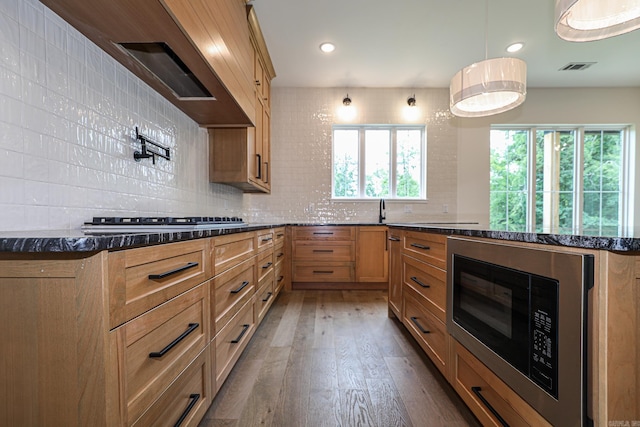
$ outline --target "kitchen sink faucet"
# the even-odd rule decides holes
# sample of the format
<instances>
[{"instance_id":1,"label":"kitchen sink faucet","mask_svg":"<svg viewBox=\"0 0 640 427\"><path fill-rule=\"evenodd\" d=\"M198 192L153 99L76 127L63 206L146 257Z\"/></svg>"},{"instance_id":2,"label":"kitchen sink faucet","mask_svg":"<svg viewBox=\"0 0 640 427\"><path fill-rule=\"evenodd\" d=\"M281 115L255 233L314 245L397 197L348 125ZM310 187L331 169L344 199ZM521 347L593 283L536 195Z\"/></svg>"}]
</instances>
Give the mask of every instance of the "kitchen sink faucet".
<instances>
[{"instance_id":1,"label":"kitchen sink faucet","mask_svg":"<svg viewBox=\"0 0 640 427\"><path fill-rule=\"evenodd\" d=\"M380 199L379 206L379 223L381 224L386 218L386 214L385 201L384 199Z\"/></svg>"}]
</instances>

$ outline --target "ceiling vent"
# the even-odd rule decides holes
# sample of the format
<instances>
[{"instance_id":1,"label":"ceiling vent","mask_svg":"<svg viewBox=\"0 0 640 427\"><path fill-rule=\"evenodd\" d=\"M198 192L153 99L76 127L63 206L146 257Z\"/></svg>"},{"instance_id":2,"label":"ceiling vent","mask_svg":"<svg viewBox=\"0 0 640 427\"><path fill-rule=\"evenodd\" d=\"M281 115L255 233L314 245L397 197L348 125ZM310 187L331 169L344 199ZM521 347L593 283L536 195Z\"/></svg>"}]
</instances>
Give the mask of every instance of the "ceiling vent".
<instances>
[{"instance_id":1,"label":"ceiling vent","mask_svg":"<svg viewBox=\"0 0 640 427\"><path fill-rule=\"evenodd\" d=\"M584 70L590 67L595 64L597 63L595 62L572 62L560 68L559 71L567 71L580 70Z\"/></svg>"}]
</instances>

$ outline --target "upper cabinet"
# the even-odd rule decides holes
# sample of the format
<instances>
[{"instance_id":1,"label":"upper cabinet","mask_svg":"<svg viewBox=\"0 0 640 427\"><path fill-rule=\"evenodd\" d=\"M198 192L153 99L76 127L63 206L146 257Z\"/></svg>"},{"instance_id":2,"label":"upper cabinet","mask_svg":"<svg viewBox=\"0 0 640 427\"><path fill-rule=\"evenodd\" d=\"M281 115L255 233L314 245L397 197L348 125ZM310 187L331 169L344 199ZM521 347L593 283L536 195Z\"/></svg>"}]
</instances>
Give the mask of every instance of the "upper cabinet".
<instances>
[{"instance_id":1,"label":"upper cabinet","mask_svg":"<svg viewBox=\"0 0 640 427\"><path fill-rule=\"evenodd\" d=\"M40 0L46 5L198 123L204 127L229 126L255 126L256 118L255 49L250 37L245 0L97 0Z\"/></svg>"}]
</instances>

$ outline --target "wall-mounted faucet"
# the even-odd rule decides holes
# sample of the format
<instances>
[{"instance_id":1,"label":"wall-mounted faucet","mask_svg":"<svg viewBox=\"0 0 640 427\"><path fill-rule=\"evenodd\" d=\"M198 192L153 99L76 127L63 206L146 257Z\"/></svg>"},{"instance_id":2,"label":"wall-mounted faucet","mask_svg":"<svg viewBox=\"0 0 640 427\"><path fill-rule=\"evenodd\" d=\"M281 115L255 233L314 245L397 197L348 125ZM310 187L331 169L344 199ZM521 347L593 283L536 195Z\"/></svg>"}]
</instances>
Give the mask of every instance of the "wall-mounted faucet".
<instances>
[{"instance_id":1,"label":"wall-mounted faucet","mask_svg":"<svg viewBox=\"0 0 640 427\"><path fill-rule=\"evenodd\" d=\"M385 201L384 199L380 199L379 206L379 223L381 224L386 218L386 214Z\"/></svg>"}]
</instances>

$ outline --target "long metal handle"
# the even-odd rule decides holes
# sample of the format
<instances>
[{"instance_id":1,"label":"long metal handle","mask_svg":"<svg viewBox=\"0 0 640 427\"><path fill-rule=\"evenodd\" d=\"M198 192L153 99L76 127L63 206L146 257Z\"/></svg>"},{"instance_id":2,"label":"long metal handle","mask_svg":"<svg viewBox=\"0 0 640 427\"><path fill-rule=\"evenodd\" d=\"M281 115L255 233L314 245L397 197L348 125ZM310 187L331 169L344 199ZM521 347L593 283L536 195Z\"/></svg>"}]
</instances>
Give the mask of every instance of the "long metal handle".
<instances>
[{"instance_id":1,"label":"long metal handle","mask_svg":"<svg viewBox=\"0 0 640 427\"><path fill-rule=\"evenodd\" d=\"M285 253L281 252L277 254L276 257L279 258L285 255L283 254Z\"/></svg>"},{"instance_id":2,"label":"long metal handle","mask_svg":"<svg viewBox=\"0 0 640 427\"><path fill-rule=\"evenodd\" d=\"M248 330L250 326L249 324L245 324L243 325L243 329L242 331L237 338L231 341L232 344L239 343L242 338Z\"/></svg>"},{"instance_id":3,"label":"long metal handle","mask_svg":"<svg viewBox=\"0 0 640 427\"><path fill-rule=\"evenodd\" d=\"M268 162L264 162L265 168L265 183L269 183L269 164Z\"/></svg>"},{"instance_id":4,"label":"long metal handle","mask_svg":"<svg viewBox=\"0 0 640 427\"><path fill-rule=\"evenodd\" d=\"M425 284L420 281L417 277L413 276L414 277L410 277L410 279L419 285L424 288L430 288L430 285Z\"/></svg>"},{"instance_id":5,"label":"long metal handle","mask_svg":"<svg viewBox=\"0 0 640 427\"><path fill-rule=\"evenodd\" d=\"M274 263L271 262L269 262L261 267L264 269L268 269L266 268L272 267L270 266Z\"/></svg>"},{"instance_id":6,"label":"long metal handle","mask_svg":"<svg viewBox=\"0 0 640 427\"><path fill-rule=\"evenodd\" d=\"M230 293L234 294L238 293L244 289L250 282L248 281L243 281L241 285L241 286L236 289L230 291Z\"/></svg>"},{"instance_id":7,"label":"long metal handle","mask_svg":"<svg viewBox=\"0 0 640 427\"><path fill-rule=\"evenodd\" d=\"M392 236L388 238L388 240L393 241L399 241L402 239Z\"/></svg>"},{"instance_id":8,"label":"long metal handle","mask_svg":"<svg viewBox=\"0 0 640 427\"><path fill-rule=\"evenodd\" d=\"M486 399L481 393L482 388L478 386L472 386L471 389L472 391L489 410L493 414L503 427L509 427L509 425L500 415Z\"/></svg>"},{"instance_id":9,"label":"long metal handle","mask_svg":"<svg viewBox=\"0 0 640 427\"><path fill-rule=\"evenodd\" d=\"M426 250L430 250L430 247L428 246L423 245L415 243L413 243L409 245L411 246L420 249Z\"/></svg>"},{"instance_id":10,"label":"long metal handle","mask_svg":"<svg viewBox=\"0 0 640 427\"><path fill-rule=\"evenodd\" d=\"M313 252L316 253L333 253L334 251L330 249L314 249Z\"/></svg>"},{"instance_id":11,"label":"long metal handle","mask_svg":"<svg viewBox=\"0 0 640 427\"><path fill-rule=\"evenodd\" d=\"M200 394L191 394L189 397L190 401L187 407L178 420L175 424L174 427L179 427L184 421L199 399L200 398Z\"/></svg>"},{"instance_id":12,"label":"long metal handle","mask_svg":"<svg viewBox=\"0 0 640 427\"><path fill-rule=\"evenodd\" d=\"M284 278L284 276L278 276L280 277L276 280L279 282L283 280Z\"/></svg>"},{"instance_id":13,"label":"long metal handle","mask_svg":"<svg viewBox=\"0 0 640 427\"><path fill-rule=\"evenodd\" d=\"M335 233L331 232L313 232L314 235L332 235Z\"/></svg>"},{"instance_id":14,"label":"long metal handle","mask_svg":"<svg viewBox=\"0 0 640 427\"><path fill-rule=\"evenodd\" d=\"M266 302L271 298L271 297L273 294L272 292L268 292L267 295L268 296L261 301Z\"/></svg>"},{"instance_id":15,"label":"long metal handle","mask_svg":"<svg viewBox=\"0 0 640 427\"><path fill-rule=\"evenodd\" d=\"M199 327L199 323L190 323L187 330L160 351L156 352L149 353L149 358L159 358L163 356L173 348L180 342L196 329Z\"/></svg>"},{"instance_id":16,"label":"long metal handle","mask_svg":"<svg viewBox=\"0 0 640 427\"><path fill-rule=\"evenodd\" d=\"M257 174L256 179L262 179L262 157L260 154L256 154L257 158L257 166L258 166L257 170Z\"/></svg>"},{"instance_id":17,"label":"long metal handle","mask_svg":"<svg viewBox=\"0 0 640 427\"><path fill-rule=\"evenodd\" d=\"M272 238L274 237L265 237L260 240L263 242L268 242L274 239Z\"/></svg>"},{"instance_id":18,"label":"long metal handle","mask_svg":"<svg viewBox=\"0 0 640 427\"><path fill-rule=\"evenodd\" d=\"M151 280L153 280L162 279L174 274L178 273L191 268L195 267L199 265L198 262L191 262L183 266L163 273L157 274L152 274L147 277Z\"/></svg>"},{"instance_id":19,"label":"long metal handle","mask_svg":"<svg viewBox=\"0 0 640 427\"><path fill-rule=\"evenodd\" d=\"M418 318L416 317L410 317L410 319L418 328L423 334L427 334L431 332L422 327L418 321Z\"/></svg>"},{"instance_id":20,"label":"long metal handle","mask_svg":"<svg viewBox=\"0 0 640 427\"><path fill-rule=\"evenodd\" d=\"M327 271L319 270L314 270L313 273L316 274L331 274L335 272L332 270L325 270Z\"/></svg>"}]
</instances>

